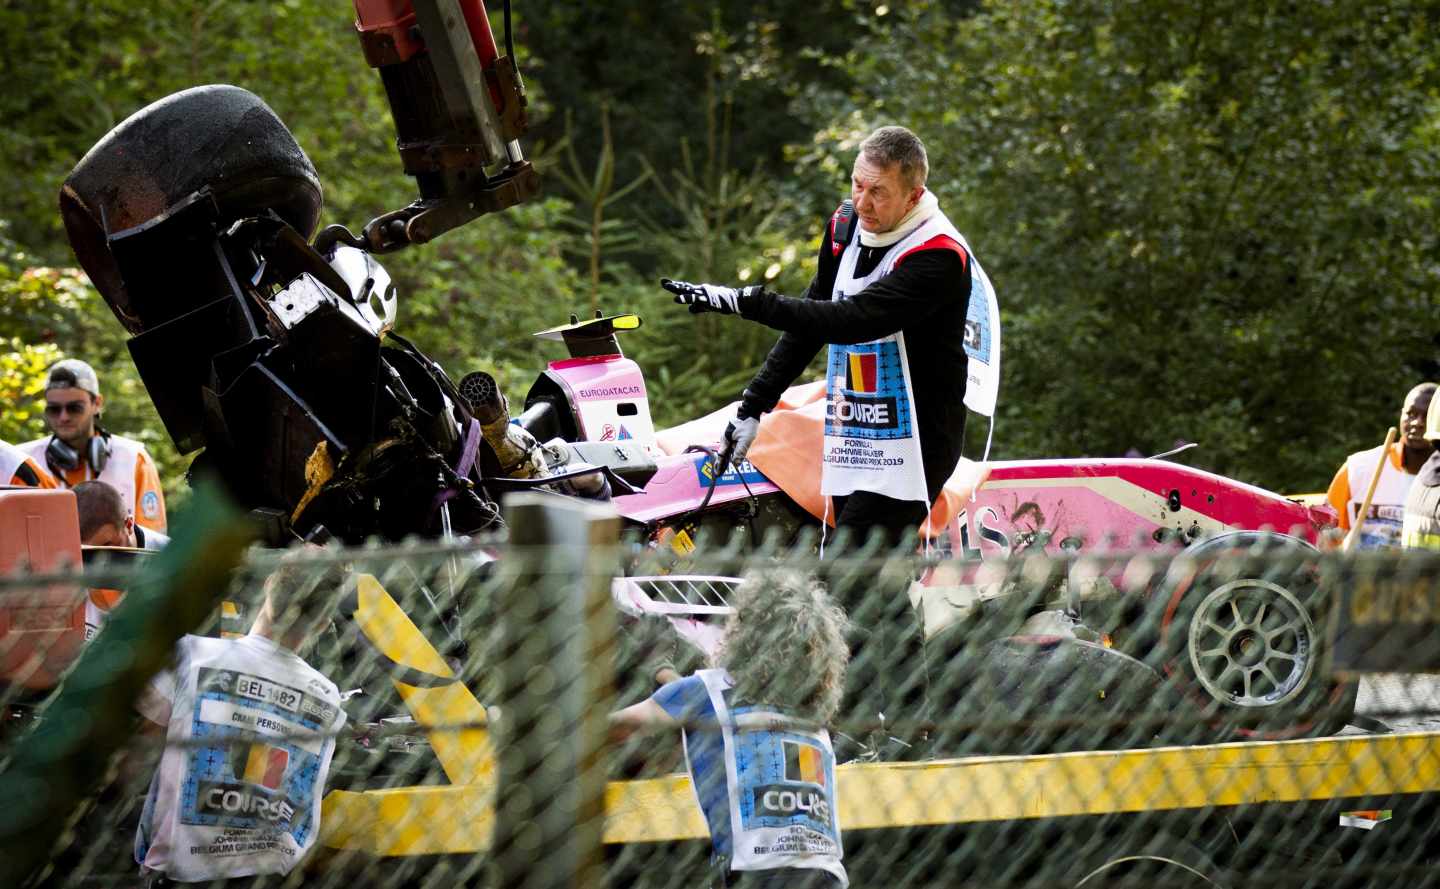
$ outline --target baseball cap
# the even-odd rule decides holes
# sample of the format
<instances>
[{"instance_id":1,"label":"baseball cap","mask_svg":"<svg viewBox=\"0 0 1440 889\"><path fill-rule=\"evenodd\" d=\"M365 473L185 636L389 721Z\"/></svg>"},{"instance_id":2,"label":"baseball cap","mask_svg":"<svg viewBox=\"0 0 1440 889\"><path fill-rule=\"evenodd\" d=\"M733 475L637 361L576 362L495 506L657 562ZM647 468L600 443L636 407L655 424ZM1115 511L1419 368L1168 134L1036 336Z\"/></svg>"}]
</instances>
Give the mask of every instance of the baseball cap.
<instances>
[{"instance_id":1,"label":"baseball cap","mask_svg":"<svg viewBox=\"0 0 1440 889\"><path fill-rule=\"evenodd\" d=\"M54 388L79 388L95 396L101 395L97 375L90 365L77 359L65 359L53 364L49 370L45 388L48 390Z\"/></svg>"}]
</instances>

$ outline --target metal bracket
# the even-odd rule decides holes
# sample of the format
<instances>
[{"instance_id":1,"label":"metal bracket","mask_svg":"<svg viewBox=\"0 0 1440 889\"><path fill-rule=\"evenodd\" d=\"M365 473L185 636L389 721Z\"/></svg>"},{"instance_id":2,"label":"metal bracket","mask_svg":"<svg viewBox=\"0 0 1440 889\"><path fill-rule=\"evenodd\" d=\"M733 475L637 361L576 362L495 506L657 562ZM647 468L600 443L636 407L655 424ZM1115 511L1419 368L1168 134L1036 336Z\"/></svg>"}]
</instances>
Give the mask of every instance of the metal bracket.
<instances>
[{"instance_id":1,"label":"metal bracket","mask_svg":"<svg viewBox=\"0 0 1440 889\"><path fill-rule=\"evenodd\" d=\"M528 160L507 166L501 173L467 195L417 201L406 207L377 217L365 226L362 236L368 251L378 254L392 252L412 244L423 244L442 234L484 214L499 211L527 200L539 191L539 177Z\"/></svg>"},{"instance_id":2,"label":"metal bracket","mask_svg":"<svg viewBox=\"0 0 1440 889\"><path fill-rule=\"evenodd\" d=\"M415 15L431 57L447 108L455 120L475 120L480 122L480 130L476 135L487 154L481 164L487 166L505 158L499 118L490 100L484 74L460 6L453 0L413 0Z\"/></svg>"}]
</instances>

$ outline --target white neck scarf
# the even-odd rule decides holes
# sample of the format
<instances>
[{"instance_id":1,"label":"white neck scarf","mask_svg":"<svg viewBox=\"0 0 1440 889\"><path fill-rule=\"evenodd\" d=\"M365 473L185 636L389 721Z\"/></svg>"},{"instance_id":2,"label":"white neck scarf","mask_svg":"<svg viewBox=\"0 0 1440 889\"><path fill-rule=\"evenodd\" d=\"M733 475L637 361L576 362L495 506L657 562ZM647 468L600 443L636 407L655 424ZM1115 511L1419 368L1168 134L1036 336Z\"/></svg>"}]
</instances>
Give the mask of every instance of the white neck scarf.
<instances>
[{"instance_id":1,"label":"white neck scarf","mask_svg":"<svg viewBox=\"0 0 1440 889\"><path fill-rule=\"evenodd\" d=\"M872 233L861 227L859 233L861 244L866 247L887 247L899 241L932 215L938 208L938 201L932 192L925 188L917 203L899 222L892 230L882 233Z\"/></svg>"}]
</instances>

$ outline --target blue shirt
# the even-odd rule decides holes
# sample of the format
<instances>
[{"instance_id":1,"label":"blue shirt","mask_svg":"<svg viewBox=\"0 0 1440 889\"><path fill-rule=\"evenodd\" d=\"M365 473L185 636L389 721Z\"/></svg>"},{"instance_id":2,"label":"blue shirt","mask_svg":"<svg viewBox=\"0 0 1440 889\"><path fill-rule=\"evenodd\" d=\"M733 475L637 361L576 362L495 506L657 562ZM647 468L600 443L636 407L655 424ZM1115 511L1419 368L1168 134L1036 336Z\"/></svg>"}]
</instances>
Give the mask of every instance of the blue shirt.
<instances>
[{"instance_id":1,"label":"blue shirt","mask_svg":"<svg viewBox=\"0 0 1440 889\"><path fill-rule=\"evenodd\" d=\"M729 857L733 852L723 738L715 710L703 680L699 676L692 675L664 685L652 697L670 716L681 723L685 738L687 760L693 787L708 825L715 856ZM724 693L729 703L731 689Z\"/></svg>"}]
</instances>

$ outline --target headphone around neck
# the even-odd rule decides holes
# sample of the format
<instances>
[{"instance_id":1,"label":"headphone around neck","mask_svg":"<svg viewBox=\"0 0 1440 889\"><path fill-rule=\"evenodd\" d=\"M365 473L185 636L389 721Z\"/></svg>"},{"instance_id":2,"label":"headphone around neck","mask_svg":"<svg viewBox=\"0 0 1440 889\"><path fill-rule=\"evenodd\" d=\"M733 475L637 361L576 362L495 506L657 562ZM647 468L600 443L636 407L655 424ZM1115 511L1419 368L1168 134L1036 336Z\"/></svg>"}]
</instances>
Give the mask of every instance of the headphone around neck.
<instances>
[{"instance_id":1,"label":"headphone around neck","mask_svg":"<svg viewBox=\"0 0 1440 889\"><path fill-rule=\"evenodd\" d=\"M98 427L83 449L84 455L57 437L53 435L46 449L46 459L51 466L66 473L79 467L83 458L97 477L103 470L111 455L110 433Z\"/></svg>"}]
</instances>

